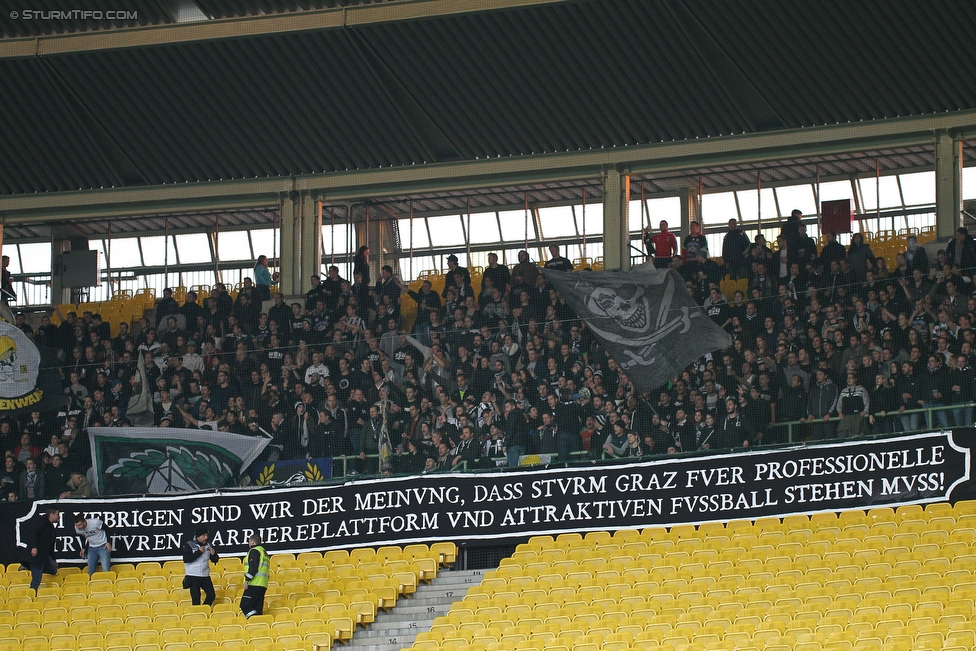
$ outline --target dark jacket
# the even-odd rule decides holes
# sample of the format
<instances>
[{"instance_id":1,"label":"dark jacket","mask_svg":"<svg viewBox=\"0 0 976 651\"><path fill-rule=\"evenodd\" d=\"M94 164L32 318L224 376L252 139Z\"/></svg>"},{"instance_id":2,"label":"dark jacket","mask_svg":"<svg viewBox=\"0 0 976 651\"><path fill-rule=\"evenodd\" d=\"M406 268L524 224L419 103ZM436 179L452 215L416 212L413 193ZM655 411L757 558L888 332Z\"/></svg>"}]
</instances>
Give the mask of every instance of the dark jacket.
<instances>
[{"instance_id":1,"label":"dark jacket","mask_svg":"<svg viewBox=\"0 0 976 651\"><path fill-rule=\"evenodd\" d=\"M935 370L926 368L919 374L919 399L923 400L927 402L946 404L949 402L949 388L947 384L948 375L944 367L940 366Z\"/></svg>"},{"instance_id":2,"label":"dark jacket","mask_svg":"<svg viewBox=\"0 0 976 651\"><path fill-rule=\"evenodd\" d=\"M27 565L36 564L42 564L48 559L54 557L56 536L54 524L49 521L46 513L42 511L41 513L28 521L22 526L21 533L22 540L26 544L26 548L19 548L22 563ZM37 549L37 556L31 556L31 549Z\"/></svg>"},{"instance_id":3,"label":"dark jacket","mask_svg":"<svg viewBox=\"0 0 976 651\"><path fill-rule=\"evenodd\" d=\"M505 447L514 447L521 446L527 450L531 442L528 424L521 409L514 409L508 415L504 422L505 442Z\"/></svg>"},{"instance_id":4,"label":"dark jacket","mask_svg":"<svg viewBox=\"0 0 976 651\"><path fill-rule=\"evenodd\" d=\"M821 418L826 415L833 415L836 409L839 393L837 386L829 378L822 384L813 382L809 390L808 407L809 414L817 418Z\"/></svg>"},{"instance_id":5,"label":"dark jacket","mask_svg":"<svg viewBox=\"0 0 976 651\"><path fill-rule=\"evenodd\" d=\"M976 267L976 242L970 236L963 241L960 259L960 265L963 270L971 270ZM958 243L954 237L945 248L946 256L949 264L954 264Z\"/></svg>"}]
</instances>

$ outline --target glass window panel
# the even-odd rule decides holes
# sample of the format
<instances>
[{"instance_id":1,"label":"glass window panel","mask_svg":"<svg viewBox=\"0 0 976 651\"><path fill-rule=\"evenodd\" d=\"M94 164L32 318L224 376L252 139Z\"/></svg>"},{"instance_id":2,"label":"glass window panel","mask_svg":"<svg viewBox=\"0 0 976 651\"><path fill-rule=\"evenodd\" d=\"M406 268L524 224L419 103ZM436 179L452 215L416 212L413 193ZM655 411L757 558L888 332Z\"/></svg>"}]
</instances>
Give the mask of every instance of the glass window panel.
<instances>
[{"instance_id":1,"label":"glass window panel","mask_svg":"<svg viewBox=\"0 0 976 651\"><path fill-rule=\"evenodd\" d=\"M714 193L704 194L702 198L702 217L705 224L708 225L727 224L728 220L732 218L738 218L738 213L735 201L734 193L729 192ZM677 230L676 226L671 226L671 230Z\"/></svg>"},{"instance_id":2,"label":"glass window panel","mask_svg":"<svg viewBox=\"0 0 976 651\"><path fill-rule=\"evenodd\" d=\"M428 218L432 243L433 246L459 246L464 244L464 235L459 215L448 215Z\"/></svg>"},{"instance_id":3,"label":"glass window panel","mask_svg":"<svg viewBox=\"0 0 976 651\"><path fill-rule=\"evenodd\" d=\"M470 222L466 213L462 218L466 226L469 226L470 231L469 235L471 244L485 244L499 241L500 237L496 215L493 211L486 213L475 213L470 216ZM401 242L405 241L401 234Z\"/></svg>"},{"instance_id":4,"label":"glass window panel","mask_svg":"<svg viewBox=\"0 0 976 651\"><path fill-rule=\"evenodd\" d=\"M642 231L643 228L646 224L646 219L640 199L630 201L629 212L629 231L633 233Z\"/></svg>"},{"instance_id":5,"label":"glass window panel","mask_svg":"<svg viewBox=\"0 0 976 651\"><path fill-rule=\"evenodd\" d=\"M186 234L176 235L179 254L181 264L195 264L208 263L212 262L212 256L211 254L208 235L204 233Z\"/></svg>"},{"instance_id":6,"label":"glass window panel","mask_svg":"<svg viewBox=\"0 0 976 651\"><path fill-rule=\"evenodd\" d=\"M273 264L274 260L280 255L280 232L276 237L273 229L259 229L250 231L251 242L255 259L261 255L267 255ZM329 246L329 240L326 240L326 246Z\"/></svg>"},{"instance_id":7,"label":"glass window panel","mask_svg":"<svg viewBox=\"0 0 976 651\"><path fill-rule=\"evenodd\" d=\"M401 276L408 284L419 275L419 271L433 270L435 267L433 256L417 256L415 255L412 262L412 271L411 268L411 261L409 257L399 259ZM415 225L422 222L417 221Z\"/></svg>"},{"instance_id":8,"label":"glass window panel","mask_svg":"<svg viewBox=\"0 0 976 651\"><path fill-rule=\"evenodd\" d=\"M880 194L880 206L882 210L902 207L902 202L898 187L897 176L886 176L880 178L880 193L878 188L877 179L872 177L859 179L860 190L862 199L861 204L865 212L878 210L878 195Z\"/></svg>"},{"instance_id":9,"label":"glass window panel","mask_svg":"<svg viewBox=\"0 0 976 651\"><path fill-rule=\"evenodd\" d=\"M652 230L657 231L660 221L668 221L670 230L677 230L680 224L681 212L681 205L679 197L666 197L648 200L649 218Z\"/></svg>"},{"instance_id":10,"label":"glass window panel","mask_svg":"<svg viewBox=\"0 0 976 651\"><path fill-rule=\"evenodd\" d=\"M106 264L107 257L105 253L104 246L104 240L89 239L89 249L98 251L99 255L99 260L103 268Z\"/></svg>"},{"instance_id":11,"label":"glass window panel","mask_svg":"<svg viewBox=\"0 0 976 651\"><path fill-rule=\"evenodd\" d=\"M572 206L561 206L557 207L543 208L538 210L542 233L542 237L551 239L552 238L575 237L577 234ZM587 211L589 216L590 209L589 205Z\"/></svg>"},{"instance_id":12,"label":"glass window panel","mask_svg":"<svg viewBox=\"0 0 976 651\"><path fill-rule=\"evenodd\" d=\"M602 242L595 242L593 243L587 243L585 254L585 256L591 260L602 257L604 254L604 246Z\"/></svg>"},{"instance_id":13,"label":"glass window panel","mask_svg":"<svg viewBox=\"0 0 976 651\"><path fill-rule=\"evenodd\" d=\"M755 190L748 190L746 191L740 191L736 193L738 201L739 213L743 222L756 222L759 208L759 196ZM763 221L777 221L779 217L773 188L764 188L761 190L762 198L762 217ZM720 223L727 226L728 218Z\"/></svg>"},{"instance_id":14,"label":"glass window panel","mask_svg":"<svg viewBox=\"0 0 976 651\"><path fill-rule=\"evenodd\" d=\"M836 181L834 182L822 183L820 187L820 202L844 199L849 199L853 200L853 193L850 181ZM784 211L788 213L793 209L784 206ZM804 216L809 216L805 210Z\"/></svg>"},{"instance_id":15,"label":"glass window panel","mask_svg":"<svg viewBox=\"0 0 976 651\"><path fill-rule=\"evenodd\" d=\"M121 238L117 239L113 239L111 245L111 265L113 270L124 269L138 267L143 265L140 253L138 238Z\"/></svg>"},{"instance_id":16,"label":"glass window panel","mask_svg":"<svg viewBox=\"0 0 976 651\"><path fill-rule=\"evenodd\" d=\"M8 256L10 259L10 263L8 269L12 274L17 274L21 273L20 258L17 248L17 245L11 244L6 244L2 246L2 255Z\"/></svg>"},{"instance_id":17,"label":"glass window panel","mask_svg":"<svg viewBox=\"0 0 976 651\"><path fill-rule=\"evenodd\" d=\"M249 238L247 231L223 231L218 233L217 240L218 257L220 261L250 260L252 257Z\"/></svg>"},{"instance_id":18,"label":"glass window panel","mask_svg":"<svg viewBox=\"0 0 976 651\"><path fill-rule=\"evenodd\" d=\"M588 202L586 206L585 232L588 236L593 235L601 235L603 231L603 208L602 203L590 203ZM583 227L583 215L582 204L573 206L580 234L584 232ZM639 218L639 201L635 202L631 202L629 218L630 228L634 229L634 211L637 210Z\"/></svg>"},{"instance_id":19,"label":"glass window panel","mask_svg":"<svg viewBox=\"0 0 976 651\"><path fill-rule=\"evenodd\" d=\"M774 188L780 209L783 214L778 217L785 217L790 215L794 209L798 209L806 216L812 216L817 214L817 208L812 184L801 184Z\"/></svg>"},{"instance_id":20,"label":"glass window panel","mask_svg":"<svg viewBox=\"0 0 976 651\"><path fill-rule=\"evenodd\" d=\"M968 167L963 169L962 176L962 191L963 199L976 199L976 167Z\"/></svg>"},{"instance_id":21,"label":"glass window panel","mask_svg":"<svg viewBox=\"0 0 976 651\"><path fill-rule=\"evenodd\" d=\"M905 206L935 204L935 173L932 171L900 175L900 181L903 199L904 197Z\"/></svg>"},{"instance_id":22,"label":"glass window panel","mask_svg":"<svg viewBox=\"0 0 976 651\"><path fill-rule=\"evenodd\" d=\"M164 236L140 237L143 254L144 264L147 266L163 266L168 263L175 266L178 262L177 257L172 238L168 241L169 248L167 261L164 246ZM220 236L222 240L227 233L223 233ZM115 248L113 244L113 255Z\"/></svg>"},{"instance_id":23,"label":"glass window panel","mask_svg":"<svg viewBox=\"0 0 976 651\"><path fill-rule=\"evenodd\" d=\"M525 212L521 210L516 211L504 211L498 213L501 228L502 236L505 241L523 241L526 237L526 224L528 223L528 234L527 239L531 241L536 238L531 215L526 223ZM508 263L509 264L514 264L514 260Z\"/></svg>"},{"instance_id":24,"label":"glass window panel","mask_svg":"<svg viewBox=\"0 0 976 651\"><path fill-rule=\"evenodd\" d=\"M210 286L215 285L215 276L213 270L203 270L201 271L184 272L184 285L190 287L195 285Z\"/></svg>"},{"instance_id":25,"label":"glass window panel","mask_svg":"<svg viewBox=\"0 0 976 651\"><path fill-rule=\"evenodd\" d=\"M412 241L413 249L430 247L430 240L427 231L426 224L426 220L422 218L415 218L413 221ZM401 248L406 251L409 251L411 246L411 228L409 219L401 219L397 221L401 244ZM337 248L341 246L337 235Z\"/></svg>"},{"instance_id":26,"label":"glass window panel","mask_svg":"<svg viewBox=\"0 0 976 651\"><path fill-rule=\"evenodd\" d=\"M22 244L20 246L22 268L22 273L50 273L52 268L51 263L51 247L50 243L44 242L45 243Z\"/></svg>"}]
</instances>

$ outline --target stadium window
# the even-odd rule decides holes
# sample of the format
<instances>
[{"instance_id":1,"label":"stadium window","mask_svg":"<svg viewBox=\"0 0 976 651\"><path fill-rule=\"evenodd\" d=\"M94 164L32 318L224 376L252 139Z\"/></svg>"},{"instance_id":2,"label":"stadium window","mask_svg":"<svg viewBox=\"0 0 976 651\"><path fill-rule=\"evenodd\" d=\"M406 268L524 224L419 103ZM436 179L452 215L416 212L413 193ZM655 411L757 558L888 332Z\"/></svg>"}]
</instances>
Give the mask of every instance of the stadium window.
<instances>
[{"instance_id":1,"label":"stadium window","mask_svg":"<svg viewBox=\"0 0 976 651\"><path fill-rule=\"evenodd\" d=\"M886 176L880 178L880 193L876 178L870 177L858 179L860 190L862 211L867 213L878 209L878 195L880 194L880 210L903 208L896 176Z\"/></svg>"},{"instance_id":2,"label":"stadium window","mask_svg":"<svg viewBox=\"0 0 976 651\"><path fill-rule=\"evenodd\" d=\"M906 206L928 205L935 203L935 175L934 171L898 175L901 188L901 193Z\"/></svg>"},{"instance_id":3,"label":"stadium window","mask_svg":"<svg viewBox=\"0 0 976 651\"><path fill-rule=\"evenodd\" d=\"M846 199L853 200L853 189L850 181L834 181L820 184L820 202ZM805 216L808 213L804 212ZM792 210L790 207L788 210Z\"/></svg>"},{"instance_id":4,"label":"stadium window","mask_svg":"<svg viewBox=\"0 0 976 651\"><path fill-rule=\"evenodd\" d=\"M660 221L668 221L670 229L677 230L680 224L681 212L681 203L679 197L667 197L661 198L649 199L647 202L649 219L652 230L657 231Z\"/></svg>"},{"instance_id":5,"label":"stadium window","mask_svg":"<svg viewBox=\"0 0 976 651\"><path fill-rule=\"evenodd\" d=\"M421 218L416 218L413 220L412 245L414 249L425 249L431 247L425 219ZM411 245L411 228L409 219L398 219L397 226L402 250L409 253ZM341 244L337 234L336 242L337 252L345 249L340 249Z\"/></svg>"},{"instance_id":6,"label":"stadium window","mask_svg":"<svg viewBox=\"0 0 976 651\"><path fill-rule=\"evenodd\" d=\"M221 231L218 236L217 240L218 246L218 259L221 261L235 261L250 260L254 259L251 249L247 231Z\"/></svg>"},{"instance_id":7,"label":"stadium window","mask_svg":"<svg viewBox=\"0 0 976 651\"><path fill-rule=\"evenodd\" d=\"M414 256L412 263L412 273L411 270L411 261L409 256L401 258L398 263L400 270L400 277L408 283L417 278L421 271L432 271L436 270L433 256L425 255L423 256Z\"/></svg>"},{"instance_id":8,"label":"stadium window","mask_svg":"<svg viewBox=\"0 0 976 651\"><path fill-rule=\"evenodd\" d=\"M784 186L775 188L775 192L777 197L777 202L783 214L779 216L780 218L788 216L794 209L798 209L806 216L813 216L817 214L818 210L815 202L814 189L811 184L805 183L803 184Z\"/></svg>"},{"instance_id":9,"label":"stadium window","mask_svg":"<svg viewBox=\"0 0 976 651\"><path fill-rule=\"evenodd\" d=\"M602 203L587 203L586 210L586 215L585 234L588 236L601 236L603 233L603 207ZM574 210L577 224L578 231L581 235L584 231L583 226L583 217L582 204L574 206ZM631 202L630 210L633 211L636 204L639 211L639 201L635 202ZM633 214L632 211L629 218L632 226L633 224Z\"/></svg>"},{"instance_id":10,"label":"stadium window","mask_svg":"<svg viewBox=\"0 0 976 651\"><path fill-rule=\"evenodd\" d=\"M20 248L22 269L22 273L50 273L52 269L51 260L51 245L45 242L43 243L21 244Z\"/></svg>"},{"instance_id":11,"label":"stadium window","mask_svg":"<svg viewBox=\"0 0 976 651\"><path fill-rule=\"evenodd\" d=\"M21 267L20 254L17 245L6 244L2 246L2 255L8 256L10 260L8 271L13 274L17 274L21 273Z\"/></svg>"},{"instance_id":12,"label":"stadium window","mask_svg":"<svg viewBox=\"0 0 976 651\"><path fill-rule=\"evenodd\" d=\"M755 190L737 191L736 196L741 219L745 223L751 223L756 222L759 209L759 198ZM776 203L776 197L772 188L762 188L761 193L762 201L761 205L762 215L762 221L779 221L780 215ZM728 219L719 222L723 225L727 225Z\"/></svg>"},{"instance_id":13,"label":"stadium window","mask_svg":"<svg viewBox=\"0 0 976 651\"><path fill-rule=\"evenodd\" d=\"M212 257L208 235L203 233L176 234L180 263L183 264L193 264L212 263Z\"/></svg>"},{"instance_id":14,"label":"stadium window","mask_svg":"<svg viewBox=\"0 0 976 651\"><path fill-rule=\"evenodd\" d=\"M522 210L514 210L512 211L503 211L498 213L502 236L505 241L512 242L523 241L526 237L526 223L525 212ZM528 223L528 232L527 239L531 241L537 238L532 218L530 213ZM512 259L507 264L514 264L518 259Z\"/></svg>"},{"instance_id":15,"label":"stadium window","mask_svg":"<svg viewBox=\"0 0 976 651\"><path fill-rule=\"evenodd\" d=\"M279 257L281 239L280 232L276 237L273 229L261 229L249 231L252 245L251 250L255 259L261 255L266 255L273 260ZM336 246L338 250L345 250L343 244L345 240L340 240L337 232L336 239ZM327 239L324 246L329 246L331 241Z\"/></svg>"},{"instance_id":16,"label":"stadium window","mask_svg":"<svg viewBox=\"0 0 976 651\"><path fill-rule=\"evenodd\" d=\"M577 229L572 206L561 206L557 207L540 208L538 211L543 238L550 239L557 238L578 237ZM590 208L588 205L588 217ZM523 224L523 235L524 233L524 222Z\"/></svg>"},{"instance_id":17,"label":"stadium window","mask_svg":"<svg viewBox=\"0 0 976 651\"><path fill-rule=\"evenodd\" d=\"M604 250L604 246L602 242L587 242L586 248L581 257L585 257L592 261L598 258L602 258Z\"/></svg>"},{"instance_id":18,"label":"stadium window","mask_svg":"<svg viewBox=\"0 0 976 651\"><path fill-rule=\"evenodd\" d=\"M703 225L712 225L727 224L728 220L733 218L740 219L733 192L719 192L715 193L704 194L702 198L702 216ZM673 230L675 230L674 225L669 222ZM749 221L753 221L750 217Z\"/></svg>"},{"instance_id":19,"label":"stadium window","mask_svg":"<svg viewBox=\"0 0 976 651\"><path fill-rule=\"evenodd\" d=\"M470 223L469 241L473 244L487 244L497 242L500 238L496 213L492 212L485 213L472 213L469 222L467 214L462 216L466 229ZM401 234L401 243L406 242Z\"/></svg>"},{"instance_id":20,"label":"stadium window","mask_svg":"<svg viewBox=\"0 0 976 651\"><path fill-rule=\"evenodd\" d=\"M963 168L962 175L962 199L976 199L976 167Z\"/></svg>"},{"instance_id":21,"label":"stadium window","mask_svg":"<svg viewBox=\"0 0 976 651\"><path fill-rule=\"evenodd\" d=\"M144 266L142 261L139 244L139 238L120 238L112 240L111 255L111 265L112 269L126 269Z\"/></svg>"},{"instance_id":22,"label":"stadium window","mask_svg":"<svg viewBox=\"0 0 976 651\"><path fill-rule=\"evenodd\" d=\"M447 215L428 218L429 229L432 246L437 247L460 246L465 243L464 234L462 227L460 215Z\"/></svg>"},{"instance_id":23,"label":"stadium window","mask_svg":"<svg viewBox=\"0 0 976 651\"><path fill-rule=\"evenodd\" d=\"M628 212L628 228L631 233L636 233L641 231L646 224L646 216L639 199L630 201ZM590 206L588 206L588 219L589 215ZM602 215L601 216L601 225L602 223ZM590 233L588 228L588 235Z\"/></svg>"},{"instance_id":24,"label":"stadium window","mask_svg":"<svg viewBox=\"0 0 976 651\"><path fill-rule=\"evenodd\" d=\"M164 247L164 236L140 237L143 255L143 259L145 266L163 266L167 264L173 266L178 263L178 259L172 237L168 238L168 242L169 250L167 259Z\"/></svg>"},{"instance_id":25,"label":"stadium window","mask_svg":"<svg viewBox=\"0 0 976 651\"><path fill-rule=\"evenodd\" d=\"M331 256L333 253L342 255L346 255L348 247L349 231L349 226L345 224L338 224L333 227L330 223L322 226L322 249L323 255ZM271 252L259 251L257 249L266 247L271 241L270 231L268 231L269 236L260 238L256 237L255 232L252 232L252 242L261 244L255 248L255 257L262 254L273 257Z\"/></svg>"}]
</instances>

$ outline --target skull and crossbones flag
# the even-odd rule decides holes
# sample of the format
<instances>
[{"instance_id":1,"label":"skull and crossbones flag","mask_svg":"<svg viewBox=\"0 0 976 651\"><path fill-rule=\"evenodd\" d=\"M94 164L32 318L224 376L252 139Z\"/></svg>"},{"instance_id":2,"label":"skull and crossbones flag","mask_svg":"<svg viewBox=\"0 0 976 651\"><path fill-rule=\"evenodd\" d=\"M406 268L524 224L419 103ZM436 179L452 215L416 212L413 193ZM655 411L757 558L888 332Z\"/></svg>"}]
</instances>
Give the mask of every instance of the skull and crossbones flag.
<instances>
[{"instance_id":1,"label":"skull and crossbones flag","mask_svg":"<svg viewBox=\"0 0 976 651\"><path fill-rule=\"evenodd\" d=\"M708 318L687 292L682 277L675 270L659 270L647 263L625 272L610 271L596 272L561 272L548 269L542 270L547 279L587 325L640 392L653 390L680 373L685 366L704 354L724 348L731 344L731 337Z\"/></svg>"}]
</instances>

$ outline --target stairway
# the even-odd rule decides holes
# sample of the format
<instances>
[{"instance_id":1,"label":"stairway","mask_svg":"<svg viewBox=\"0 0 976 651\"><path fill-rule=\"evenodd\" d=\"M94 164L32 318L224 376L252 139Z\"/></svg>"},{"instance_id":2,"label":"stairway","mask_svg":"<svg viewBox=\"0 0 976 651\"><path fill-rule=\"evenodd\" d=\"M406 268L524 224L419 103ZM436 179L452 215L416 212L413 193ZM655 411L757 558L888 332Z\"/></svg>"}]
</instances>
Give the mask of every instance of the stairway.
<instances>
[{"instance_id":1,"label":"stairway","mask_svg":"<svg viewBox=\"0 0 976 651\"><path fill-rule=\"evenodd\" d=\"M400 596L396 608L389 611L377 613L375 621L366 628L357 629L351 641L344 645L335 643L334 648L346 651L398 651L411 646L418 633L429 630L435 618L447 614L453 602L461 600L471 586L480 584L485 570L466 570L462 571L442 570L431 583L419 585L416 592L408 598Z\"/></svg>"}]
</instances>

